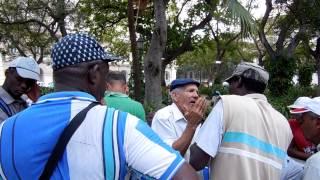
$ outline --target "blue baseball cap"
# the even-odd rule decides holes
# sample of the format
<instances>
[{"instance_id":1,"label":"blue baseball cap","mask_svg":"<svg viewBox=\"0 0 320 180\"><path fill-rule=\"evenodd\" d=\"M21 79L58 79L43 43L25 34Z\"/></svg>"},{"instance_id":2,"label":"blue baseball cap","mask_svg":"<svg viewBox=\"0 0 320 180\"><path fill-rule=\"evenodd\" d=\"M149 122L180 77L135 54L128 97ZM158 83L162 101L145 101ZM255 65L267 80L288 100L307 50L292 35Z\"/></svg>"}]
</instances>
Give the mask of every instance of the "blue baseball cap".
<instances>
[{"instance_id":1,"label":"blue baseball cap","mask_svg":"<svg viewBox=\"0 0 320 180\"><path fill-rule=\"evenodd\" d=\"M199 82L192 79L177 79L173 81L172 82L170 86L170 91L174 90L176 88L191 84L193 84L197 86L198 88L200 84Z\"/></svg>"},{"instance_id":2,"label":"blue baseball cap","mask_svg":"<svg viewBox=\"0 0 320 180\"><path fill-rule=\"evenodd\" d=\"M54 71L62 68L80 63L98 60L102 60L108 62L122 59L116 56L115 56L110 53L106 52L102 46L92 37L87 34L83 33L78 33L74 34L69 34L58 41L60 42L55 43L52 49L51 56L53 63L52 67Z\"/></svg>"}]
</instances>

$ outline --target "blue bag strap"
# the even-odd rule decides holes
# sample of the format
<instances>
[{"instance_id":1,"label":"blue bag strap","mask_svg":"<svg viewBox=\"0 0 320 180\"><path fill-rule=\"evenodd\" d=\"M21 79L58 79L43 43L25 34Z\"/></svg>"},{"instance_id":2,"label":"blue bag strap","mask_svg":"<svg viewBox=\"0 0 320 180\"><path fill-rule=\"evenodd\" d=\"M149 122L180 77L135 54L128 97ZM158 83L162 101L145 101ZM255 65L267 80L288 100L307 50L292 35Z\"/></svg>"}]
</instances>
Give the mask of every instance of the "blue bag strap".
<instances>
[{"instance_id":1,"label":"blue bag strap","mask_svg":"<svg viewBox=\"0 0 320 180\"><path fill-rule=\"evenodd\" d=\"M4 102L4 101L0 96L0 107L4 113L6 113L8 117L11 117L13 114L12 110L10 109L8 105Z\"/></svg>"}]
</instances>

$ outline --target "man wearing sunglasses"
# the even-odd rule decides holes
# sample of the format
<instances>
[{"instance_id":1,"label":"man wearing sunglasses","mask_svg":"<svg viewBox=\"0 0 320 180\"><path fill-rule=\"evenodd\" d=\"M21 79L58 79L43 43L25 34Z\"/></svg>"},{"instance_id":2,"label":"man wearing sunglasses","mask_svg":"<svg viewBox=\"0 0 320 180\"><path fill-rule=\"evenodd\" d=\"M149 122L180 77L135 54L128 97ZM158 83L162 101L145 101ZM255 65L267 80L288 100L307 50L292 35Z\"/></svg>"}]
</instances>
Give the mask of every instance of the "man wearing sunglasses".
<instances>
[{"instance_id":1,"label":"man wearing sunglasses","mask_svg":"<svg viewBox=\"0 0 320 180\"><path fill-rule=\"evenodd\" d=\"M21 96L31 91L32 88L36 85L36 81L40 80L40 69L37 63L33 58L27 57L18 57L10 63L8 68L5 72L5 80L3 84L0 88L0 122L1 122L19 112L27 108L27 104L25 100Z\"/></svg>"}]
</instances>

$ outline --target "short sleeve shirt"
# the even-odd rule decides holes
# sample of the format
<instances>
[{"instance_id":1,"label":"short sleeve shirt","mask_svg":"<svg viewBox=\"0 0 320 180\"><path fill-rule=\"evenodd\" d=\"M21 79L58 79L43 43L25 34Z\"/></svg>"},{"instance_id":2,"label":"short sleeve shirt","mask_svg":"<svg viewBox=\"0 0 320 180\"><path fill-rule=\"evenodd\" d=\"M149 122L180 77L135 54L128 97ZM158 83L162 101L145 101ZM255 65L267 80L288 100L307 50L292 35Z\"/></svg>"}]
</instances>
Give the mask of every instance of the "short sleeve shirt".
<instances>
[{"instance_id":1,"label":"short sleeve shirt","mask_svg":"<svg viewBox=\"0 0 320 180\"><path fill-rule=\"evenodd\" d=\"M12 97L6 90L1 87L0 88L0 123L9 117L27 108L27 104L26 101L21 98L17 100Z\"/></svg>"},{"instance_id":2,"label":"short sleeve shirt","mask_svg":"<svg viewBox=\"0 0 320 180\"><path fill-rule=\"evenodd\" d=\"M320 178L320 152L317 153L313 155L308 159L307 159L304 170L304 175L303 180L319 180Z\"/></svg>"},{"instance_id":3,"label":"short sleeve shirt","mask_svg":"<svg viewBox=\"0 0 320 180\"><path fill-rule=\"evenodd\" d=\"M89 110L84 120L70 140L63 155L56 168L51 179L124 179L129 170L132 175L136 175L158 179L169 179L173 176L183 163L184 159L175 151L161 140L146 124L134 116L127 113L104 106L98 105ZM41 97L37 102L24 111L8 119L1 125L0 150L0 169L1 176L7 179L38 179L39 176L58 138L62 131L72 119L77 114L92 102L96 102L95 97L83 92L56 92Z\"/></svg>"},{"instance_id":4,"label":"short sleeve shirt","mask_svg":"<svg viewBox=\"0 0 320 180\"><path fill-rule=\"evenodd\" d=\"M293 136L293 141L294 143L300 151L309 154L314 154L316 151L316 146L305 138L304 134L298 121L294 119L290 119L289 122L292 132Z\"/></svg>"},{"instance_id":5,"label":"short sleeve shirt","mask_svg":"<svg viewBox=\"0 0 320 180\"><path fill-rule=\"evenodd\" d=\"M223 128L223 108L222 101L218 101L218 102L214 107L205 121L201 128L195 141L200 148L212 157L214 157L217 153L221 143L223 134L224 133Z\"/></svg>"},{"instance_id":6,"label":"short sleeve shirt","mask_svg":"<svg viewBox=\"0 0 320 180\"><path fill-rule=\"evenodd\" d=\"M146 121L145 112L144 108L142 104L130 98L128 95L117 92L106 92L105 95L104 99L106 104L108 107L112 107L123 111L128 112L133 115L144 121Z\"/></svg>"}]
</instances>

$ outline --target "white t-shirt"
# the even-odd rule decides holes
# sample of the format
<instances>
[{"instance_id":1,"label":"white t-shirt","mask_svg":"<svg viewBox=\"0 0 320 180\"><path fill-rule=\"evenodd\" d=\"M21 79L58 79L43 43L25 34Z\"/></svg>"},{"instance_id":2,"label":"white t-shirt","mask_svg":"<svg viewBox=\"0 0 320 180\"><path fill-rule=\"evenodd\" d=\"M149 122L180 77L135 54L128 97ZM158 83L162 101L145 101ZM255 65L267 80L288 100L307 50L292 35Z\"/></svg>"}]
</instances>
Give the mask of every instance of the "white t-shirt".
<instances>
[{"instance_id":1,"label":"white t-shirt","mask_svg":"<svg viewBox=\"0 0 320 180\"><path fill-rule=\"evenodd\" d=\"M223 130L223 108L222 101L218 101L218 102L214 107L207 118L199 131L196 139L195 140L199 148L200 148L212 157L215 157L222 140Z\"/></svg>"},{"instance_id":2,"label":"white t-shirt","mask_svg":"<svg viewBox=\"0 0 320 180\"><path fill-rule=\"evenodd\" d=\"M306 162L304 170L304 175L303 180L319 180L320 178L320 152L317 152L317 153L311 156Z\"/></svg>"}]
</instances>

